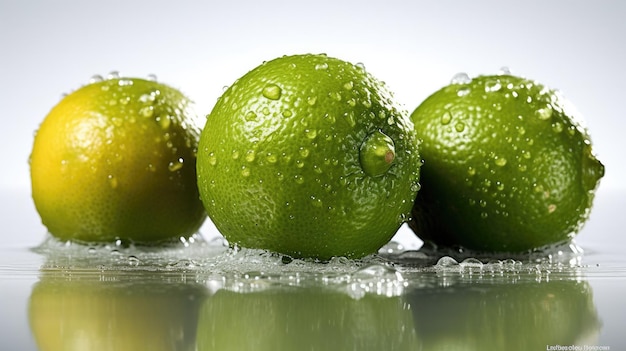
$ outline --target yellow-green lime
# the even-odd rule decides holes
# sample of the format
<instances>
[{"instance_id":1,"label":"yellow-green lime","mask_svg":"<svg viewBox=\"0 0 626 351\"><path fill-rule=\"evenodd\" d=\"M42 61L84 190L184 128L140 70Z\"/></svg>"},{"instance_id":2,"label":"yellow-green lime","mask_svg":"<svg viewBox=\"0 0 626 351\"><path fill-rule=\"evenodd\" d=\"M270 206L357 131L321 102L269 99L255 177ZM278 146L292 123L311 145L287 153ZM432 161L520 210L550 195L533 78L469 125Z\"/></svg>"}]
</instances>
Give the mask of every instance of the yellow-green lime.
<instances>
[{"instance_id":1,"label":"yellow-green lime","mask_svg":"<svg viewBox=\"0 0 626 351\"><path fill-rule=\"evenodd\" d=\"M408 219L417 190L421 160L418 154L418 141L407 113L400 108L387 88L360 66L323 55L296 55L282 57L263 63L240 78L225 91L208 117L200 140L197 163L200 194L210 218L231 245L271 250L296 257L312 257L324 260L334 256L361 257L375 252L393 236L402 223Z\"/></svg>"},{"instance_id":2,"label":"yellow-green lime","mask_svg":"<svg viewBox=\"0 0 626 351\"><path fill-rule=\"evenodd\" d=\"M509 75L494 75L456 81L431 95L412 113L411 118L422 142L420 150L425 163L422 169L422 189L417 197L410 226L422 240L446 246L459 246L476 250L510 252L518 252L537 248L571 239L587 219L597 185L604 172L604 166L594 155L587 130L580 123L580 119L569 101L559 93L537 82Z\"/></svg>"},{"instance_id":3,"label":"yellow-green lime","mask_svg":"<svg viewBox=\"0 0 626 351\"><path fill-rule=\"evenodd\" d=\"M154 81L131 78L112 78L91 83L66 96L51 110L36 133L30 161L33 200L44 224L52 235L60 239L93 242L111 241L119 239L144 243L194 235L206 217L198 192L196 180L196 151L200 132L194 118L191 102L178 90Z\"/></svg>"}]
</instances>

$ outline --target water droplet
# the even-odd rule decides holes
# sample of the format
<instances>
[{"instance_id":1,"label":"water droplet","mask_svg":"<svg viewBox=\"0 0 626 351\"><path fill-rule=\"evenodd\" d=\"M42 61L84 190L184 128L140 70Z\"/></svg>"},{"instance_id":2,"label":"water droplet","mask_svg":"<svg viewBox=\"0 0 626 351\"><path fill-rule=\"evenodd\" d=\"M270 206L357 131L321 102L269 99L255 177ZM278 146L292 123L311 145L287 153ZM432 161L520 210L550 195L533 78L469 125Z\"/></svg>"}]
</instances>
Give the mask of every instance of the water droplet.
<instances>
[{"instance_id":1,"label":"water droplet","mask_svg":"<svg viewBox=\"0 0 626 351\"><path fill-rule=\"evenodd\" d=\"M340 101L342 100L342 96L340 92L329 92L329 97L336 101Z\"/></svg>"},{"instance_id":2,"label":"water droplet","mask_svg":"<svg viewBox=\"0 0 626 351\"><path fill-rule=\"evenodd\" d=\"M262 95L267 98L273 100L277 100L281 97L282 90L280 87L275 84L270 83L265 86L262 91Z\"/></svg>"},{"instance_id":3,"label":"water droplet","mask_svg":"<svg viewBox=\"0 0 626 351\"><path fill-rule=\"evenodd\" d=\"M482 219L486 219L488 217L488 213L484 212L481 212L480 216Z\"/></svg>"},{"instance_id":4,"label":"water droplet","mask_svg":"<svg viewBox=\"0 0 626 351\"><path fill-rule=\"evenodd\" d=\"M465 96L469 94L471 90L470 88L465 87L460 89L457 92L457 96L461 97Z\"/></svg>"},{"instance_id":5,"label":"water droplet","mask_svg":"<svg viewBox=\"0 0 626 351\"><path fill-rule=\"evenodd\" d=\"M266 159L268 162L273 164L277 162L277 160L278 160L276 155L270 152L269 151L266 155Z\"/></svg>"},{"instance_id":6,"label":"water droplet","mask_svg":"<svg viewBox=\"0 0 626 351\"><path fill-rule=\"evenodd\" d=\"M248 162L253 162L255 159L256 155L254 150L249 150L246 152L245 159Z\"/></svg>"},{"instance_id":7,"label":"water droplet","mask_svg":"<svg viewBox=\"0 0 626 351\"><path fill-rule=\"evenodd\" d=\"M175 161L169 162L168 166L168 170L171 172L174 172L179 170L183 167L184 159L181 157L180 157Z\"/></svg>"},{"instance_id":8,"label":"water droplet","mask_svg":"<svg viewBox=\"0 0 626 351\"><path fill-rule=\"evenodd\" d=\"M477 259L475 258L467 258L463 260L463 261L459 263L459 265L462 269L477 270L481 270L483 267L483 263Z\"/></svg>"},{"instance_id":9,"label":"water droplet","mask_svg":"<svg viewBox=\"0 0 626 351\"><path fill-rule=\"evenodd\" d=\"M270 109L266 106L264 107L263 108L261 112L266 116L268 116L270 113Z\"/></svg>"},{"instance_id":10,"label":"water droplet","mask_svg":"<svg viewBox=\"0 0 626 351\"><path fill-rule=\"evenodd\" d=\"M458 132L463 132L465 128L465 124L461 122L459 122L455 124L455 130Z\"/></svg>"},{"instance_id":11,"label":"water droplet","mask_svg":"<svg viewBox=\"0 0 626 351\"><path fill-rule=\"evenodd\" d=\"M466 84L470 83L472 79L471 79L467 73L463 72L459 72L453 76L450 82L452 84Z\"/></svg>"},{"instance_id":12,"label":"water droplet","mask_svg":"<svg viewBox=\"0 0 626 351\"><path fill-rule=\"evenodd\" d=\"M121 76L120 75L118 71L113 71L109 72L106 78L107 79L117 79Z\"/></svg>"},{"instance_id":13,"label":"water droplet","mask_svg":"<svg viewBox=\"0 0 626 351\"><path fill-rule=\"evenodd\" d=\"M139 266L140 262L140 261L136 256L132 255L131 255L129 256L128 257L128 264L131 266L135 266L133 267Z\"/></svg>"},{"instance_id":14,"label":"water droplet","mask_svg":"<svg viewBox=\"0 0 626 351\"><path fill-rule=\"evenodd\" d=\"M454 258L447 256L443 256L437 261L436 266L437 267L451 267L458 266L459 264Z\"/></svg>"},{"instance_id":15,"label":"water droplet","mask_svg":"<svg viewBox=\"0 0 626 351\"><path fill-rule=\"evenodd\" d=\"M144 107L139 110L139 114L144 117L148 118L153 116L154 110L153 106L147 106L145 107Z\"/></svg>"},{"instance_id":16,"label":"water droplet","mask_svg":"<svg viewBox=\"0 0 626 351\"><path fill-rule=\"evenodd\" d=\"M154 82L158 81L157 80L157 76L154 74L148 74L147 76L147 80Z\"/></svg>"},{"instance_id":17,"label":"water droplet","mask_svg":"<svg viewBox=\"0 0 626 351\"><path fill-rule=\"evenodd\" d=\"M485 82L485 92L489 93L490 92L495 92L500 90L502 86L498 80L492 80L494 81L489 81Z\"/></svg>"},{"instance_id":18,"label":"water droplet","mask_svg":"<svg viewBox=\"0 0 626 351\"><path fill-rule=\"evenodd\" d=\"M555 204L550 204L548 207L548 213L552 213L557 210L557 205Z\"/></svg>"},{"instance_id":19,"label":"water droplet","mask_svg":"<svg viewBox=\"0 0 626 351\"><path fill-rule=\"evenodd\" d=\"M309 96L307 99L307 103L311 106L315 105L316 103L317 97L315 96Z\"/></svg>"},{"instance_id":20,"label":"water droplet","mask_svg":"<svg viewBox=\"0 0 626 351\"><path fill-rule=\"evenodd\" d=\"M254 121L257 119L257 115L256 113L252 111L248 111L244 116L245 120L249 122Z\"/></svg>"},{"instance_id":21,"label":"water droplet","mask_svg":"<svg viewBox=\"0 0 626 351\"><path fill-rule=\"evenodd\" d=\"M322 200L312 195L310 197L313 206L319 208L323 207L323 203Z\"/></svg>"},{"instance_id":22,"label":"water droplet","mask_svg":"<svg viewBox=\"0 0 626 351\"><path fill-rule=\"evenodd\" d=\"M392 240L386 244L380 249L379 249L378 253L385 254L398 254L403 252L404 250L404 246L398 242Z\"/></svg>"},{"instance_id":23,"label":"water droplet","mask_svg":"<svg viewBox=\"0 0 626 351\"><path fill-rule=\"evenodd\" d=\"M559 122L554 122L556 123L552 124L552 129L555 133L559 133L563 131L563 124Z\"/></svg>"},{"instance_id":24,"label":"water droplet","mask_svg":"<svg viewBox=\"0 0 626 351\"><path fill-rule=\"evenodd\" d=\"M326 63L318 63L320 64L316 64L315 67L316 70L324 70L328 69L328 64Z\"/></svg>"},{"instance_id":25,"label":"water droplet","mask_svg":"<svg viewBox=\"0 0 626 351\"><path fill-rule=\"evenodd\" d=\"M217 163L217 159L214 152L210 152L208 156L208 161L211 166L215 166Z\"/></svg>"},{"instance_id":26,"label":"water droplet","mask_svg":"<svg viewBox=\"0 0 626 351\"><path fill-rule=\"evenodd\" d=\"M317 131L314 129L305 129L305 134L308 139L315 139L317 136Z\"/></svg>"},{"instance_id":27,"label":"water droplet","mask_svg":"<svg viewBox=\"0 0 626 351\"><path fill-rule=\"evenodd\" d=\"M308 149L304 147L300 147L299 150L299 154L303 157L305 158L309 156L309 152L310 153Z\"/></svg>"},{"instance_id":28,"label":"water droplet","mask_svg":"<svg viewBox=\"0 0 626 351\"><path fill-rule=\"evenodd\" d=\"M452 115L450 111L448 110L447 109L441 118L441 123L442 125L446 125L449 124L452 118Z\"/></svg>"},{"instance_id":29,"label":"water droplet","mask_svg":"<svg viewBox=\"0 0 626 351\"><path fill-rule=\"evenodd\" d=\"M468 175L473 176L477 173L476 172L475 167L474 169L471 165L469 168L468 166Z\"/></svg>"},{"instance_id":30,"label":"water droplet","mask_svg":"<svg viewBox=\"0 0 626 351\"><path fill-rule=\"evenodd\" d=\"M498 75L511 75L511 71L509 67L505 66L504 66L500 68L498 72Z\"/></svg>"},{"instance_id":31,"label":"water droplet","mask_svg":"<svg viewBox=\"0 0 626 351\"><path fill-rule=\"evenodd\" d=\"M170 127L171 123L171 117L168 115L164 116L158 116L156 119L156 120L159 125L163 130L167 130Z\"/></svg>"},{"instance_id":32,"label":"water droplet","mask_svg":"<svg viewBox=\"0 0 626 351\"><path fill-rule=\"evenodd\" d=\"M304 177L303 179L302 175L296 175L295 174L294 179L297 184L303 184L304 182Z\"/></svg>"},{"instance_id":33,"label":"water droplet","mask_svg":"<svg viewBox=\"0 0 626 351\"><path fill-rule=\"evenodd\" d=\"M112 175L108 175L107 178L109 184L112 189L114 189L118 187L118 181L116 177Z\"/></svg>"},{"instance_id":34,"label":"water droplet","mask_svg":"<svg viewBox=\"0 0 626 351\"><path fill-rule=\"evenodd\" d=\"M506 165L507 163L507 162L506 158L500 157L496 157L494 161L494 162L497 166L502 167Z\"/></svg>"},{"instance_id":35,"label":"water droplet","mask_svg":"<svg viewBox=\"0 0 626 351\"><path fill-rule=\"evenodd\" d=\"M418 192L421 188L421 184L418 182L414 182L416 183L411 184L410 190L413 192Z\"/></svg>"},{"instance_id":36,"label":"water droplet","mask_svg":"<svg viewBox=\"0 0 626 351\"><path fill-rule=\"evenodd\" d=\"M96 74L91 77L88 82L90 84L97 83L103 81L103 77L100 75Z\"/></svg>"},{"instance_id":37,"label":"water droplet","mask_svg":"<svg viewBox=\"0 0 626 351\"><path fill-rule=\"evenodd\" d=\"M239 152L237 150L233 150L231 154L232 159L236 160L237 159L239 158Z\"/></svg>"},{"instance_id":38,"label":"water droplet","mask_svg":"<svg viewBox=\"0 0 626 351\"><path fill-rule=\"evenodd\" d=\"M350 127L355 127L356 125L356 121L353 113L352 112L348 112L343 115L344 116L344 120L347 122Z\"/></svg>"},{"instance_id":39,"label":"water droplet","mask_svg":"<svg viewBox=\"0 0 626 351\"><path fill-rule=\"evenodd\" d=\"M248 169L245 165L241 167L241 174L243 177L247 177L250 176L250 169Z\"/></svg>"},{"instance_id":40,"label":"water droplet","mask_svg":"<svg viewBox=\"0 0 626 351\"><path fill-rule=\"evenodd\" d=\"M290 110L287 109L282 112L283 117L289 118L290 117L293 115L293 112Z\"/></svg>"},{"instance_id":41,"label":"water droplet","mask_svg":"<svg viewBox=\"0 0 626 351\"><path fill-rule=\"evenodd\" d=\"M361 62L359 62L355 64L355 67L357 67L357 69L364 70L366 69L364 64Z\"/></svg>"},{"instance_id":42,"label":"water droplet","mask_svg":"<svg viewBox=\"0 0 626 351\"><path fill-rule=\"evenodd\" d=\"M120 79L118 82L118 86L122 87L127 86L131 86L133 85L133 81L129 79Z\"/></svg>"},{"instance_id":43,"label":"water droplet","mask_svg":"<svg viewBox=\"0 0 626 351\"><path fill-rule=\"evenodd\" d=\"M343 85L344 89L348 90L352 90L354 85L352 81L348 81L350 82L347 82Z\"/></svg>"},{"instance_id":44,"label":"water droplet","mask_svg":"<svg viewBox=\"0 0 626 351\"><path fill-rule=\"evenodd\" d=\"M156 99L157 94L154 92L150 93L143 94L139 97L139 101L144 104L149 104L153 103Z\"/></svg>"}]
</instances>

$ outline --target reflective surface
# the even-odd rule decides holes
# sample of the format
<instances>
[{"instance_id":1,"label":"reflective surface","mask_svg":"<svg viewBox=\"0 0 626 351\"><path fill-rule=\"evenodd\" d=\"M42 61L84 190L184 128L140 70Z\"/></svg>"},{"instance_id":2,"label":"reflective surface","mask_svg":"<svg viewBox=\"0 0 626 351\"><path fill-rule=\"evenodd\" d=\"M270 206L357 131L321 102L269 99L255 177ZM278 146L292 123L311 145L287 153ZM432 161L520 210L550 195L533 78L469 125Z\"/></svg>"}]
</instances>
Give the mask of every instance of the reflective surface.
<instances>
[{"instance_id":1,"label":"reflective surface","mask_svg":"<svg viewBox=\"0 0 626 351\"><path fill-rule=\"evenodd\" d=\"M4 350L291 350L302 348L309 350L546 350L558 345L618 350L626 346L621 337L626 314L622 298L626 288L626 263L620 246L622 222L619 215L623 202L621 193L600 193L591 220L574 245L562 245L547 252L521 257L483 257L469 253L433 251L425 247L416 250L413 243L391 243L378 254L359 261L335 259L325 263L292 259L257 250L228 249L219 238L206 241L200 236L159 249L129 247L121 243L94 247L66 244L47 239L35 213L30 212L28 198L7 211L15 212L14 220L29 218L34 245L18 242L0 247L1 335ZM400 235L395 239L401 241L409 237ZM13 230L8 220L4 227Z\"/></svg>"}]
</instances>

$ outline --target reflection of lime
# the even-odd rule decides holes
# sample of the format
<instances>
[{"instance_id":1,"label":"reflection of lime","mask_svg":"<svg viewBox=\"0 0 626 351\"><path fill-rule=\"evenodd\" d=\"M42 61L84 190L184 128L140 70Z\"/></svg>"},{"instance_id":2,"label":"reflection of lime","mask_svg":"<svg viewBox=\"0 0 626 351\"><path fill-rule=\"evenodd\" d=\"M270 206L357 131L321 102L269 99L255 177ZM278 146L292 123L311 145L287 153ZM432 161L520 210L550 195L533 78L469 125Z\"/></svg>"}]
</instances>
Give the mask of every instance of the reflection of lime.
<instances>
[{"instance_id":1,"label":"reflection of lime","mask_svg":"<svg viewBox=\"0 0 626 351\"><path fill-rule=\"evenodd\" d=\"M401 298L367 295L360 299L356 300L343 293L315 288L299 288L291 289L275 288L270 290L250 293L238 293L224 290L220 290L206 301L200 312L198 328L198 351L218 350L222 351L233 350L321 350L417 350L419 345L414 331L412 317Z\"/></svg>"},{"instance_id":2,"label":"reflection of lime","mask_svg":"<svg viewBox=\"0 0 626 351\"><path fill-rule=\"evenodd\" d=\"M433 94L410 115L423 142L420 149L425 162L421 181L423 188L418 195L410 224L413 229L422 239L444 245L458 245L477 250L494 251L523 251L562 241L572 237L588 216L596 186L604 173L604 167L593 155L588 134L575 120L569 102L559 94L535 82L507 75L478 77L468 82L454 83Z\"/></svg>"},{"instance_id":3,"label":"reflection of lime","mask_svg":"<svg viewBox=\"0 0 626 351\"><path fill-rule=\"evenodd\" d=\"M179 236L189 236L197 230L206 216L199 198L196 182L195 154L200 132L193 123L189 100L175 89L153 81L123 78L106 80L87 85L65 97L46 117L36 135L31 156L31 174L33 199L44 224L53 235L59 238L83 241L110 241L118 238L144 242L157 241Z\"/></svg>"},{"instance_id":4,"label":"reflection of lime","mask_svg":"<svg viewBox=\"0 0 626 351\"><path fill-rule=\"evenodd\" d=\"M578 345L599 333L600 324L594 304L590 285L586 282L552 280L539 283L477 283L459 284L444 288L413 289L405 298L407 305L411 306L415 323L415 327L423 350L481 350L485 351L514 350L542 350L547 345Z\"/></svg>"},{"instance_id":5,"label":"reflection of lime","mask_svg":"<svg viewBox=\"0 0 626 351\"><path fill-rule=\"evenodd\" d=\"M208 118L200 140L198 156L198 172L200 193L208 213L216 226L231 244L272 250L299 257L312 257L327 259L333 256L360 257L374 252L388 241L408 217L418 186L420 159L417 152L417 141L410 121L394 102L388 90L361 67L322 55L285 56L265 63L251 71L234 83L219 100Z\"/></svg>"},{"instance_id":6,"label":"reflection of lime","mask_svg":"<svg viewBox=\"0 0 626 351\"><path fill-rule=\"evenodd\" d=\"M33 289L29 304L29 320L32 333L40 351L86 351L120 351L149 350L154 351L195 350L197 318L199 308L206 294L205 286L186 283L182 281L175 284L170 281L166 282L129 280L122 276L111 275L104 277L74 276L70 279L53 275L44 275L41 280Z\"/></svg>"}]
</instances>

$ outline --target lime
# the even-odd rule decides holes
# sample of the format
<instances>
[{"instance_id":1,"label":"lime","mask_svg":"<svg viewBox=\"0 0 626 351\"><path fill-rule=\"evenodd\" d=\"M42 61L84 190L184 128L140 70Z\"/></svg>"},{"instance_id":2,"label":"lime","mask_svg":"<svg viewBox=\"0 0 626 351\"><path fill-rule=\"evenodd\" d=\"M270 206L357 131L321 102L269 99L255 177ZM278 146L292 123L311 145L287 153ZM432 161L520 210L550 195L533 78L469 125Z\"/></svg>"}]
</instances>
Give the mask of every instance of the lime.
<instances>
[{"instance_id":1,"label":"lime","mask_svg":"<svg viewBox=\"0 0 626 351\"><path fill-rule=\"evenodd\" d=\"M198 192L196 181L195 155L200 132L194 124L190 101L178 90L154 81L128 78L114 78L91 83L66 96L51 110L36 133L30 161L33 200L45 226L52 235L61 239L94 242L122 239L138 242L154 242L182 236L190 236L196 232L206 217Z\"/></svg>"},{"instance_id":2,"label":"lime","mask_svg":"<svg viewBox=\"0 0 626 351\"><path fill-rule=\"evenodd\" d=\"M410 226L421 239L441 245L460 246L476 250L510 252L520 252L571 239L587 219L592 203L595 189L604 173L604 167L593 154L589 135L580 123L571 103L559 93L533 81L509 75L495 75L457 81L431 95L412 113L411 118L422 142L420 150L425 162L422 171L422 189L417 197Z\"/></svg>"},{"instance_id":3,"label":"lime","mask_svg":"<svg viewBox=\"0 0 626 351\"><path fill-rule=\"evenodd\" d=\"M281 57L263 64L244 75L225 91L208 117L200 139L197 165L200 194L210 218L231 245L271 250L296 257L312 257L324 260L334 256L359 257L375 252L391 238L403 222L407 221L418 187L420 160L416 135L407 113L398 106L389 90L362 67L323 55L297 55Z\"/></svg>"}]
</instances>

